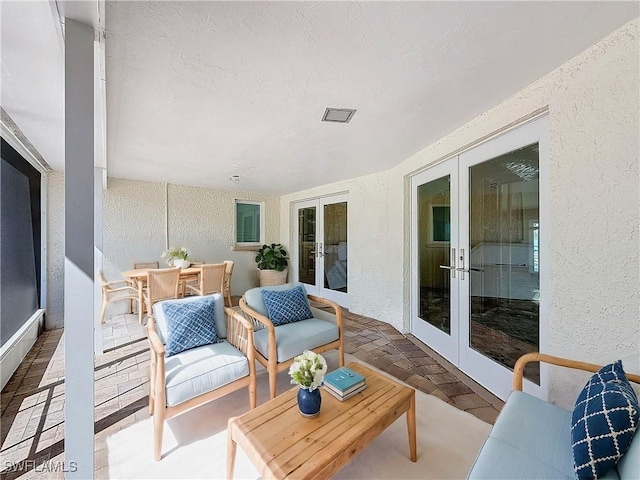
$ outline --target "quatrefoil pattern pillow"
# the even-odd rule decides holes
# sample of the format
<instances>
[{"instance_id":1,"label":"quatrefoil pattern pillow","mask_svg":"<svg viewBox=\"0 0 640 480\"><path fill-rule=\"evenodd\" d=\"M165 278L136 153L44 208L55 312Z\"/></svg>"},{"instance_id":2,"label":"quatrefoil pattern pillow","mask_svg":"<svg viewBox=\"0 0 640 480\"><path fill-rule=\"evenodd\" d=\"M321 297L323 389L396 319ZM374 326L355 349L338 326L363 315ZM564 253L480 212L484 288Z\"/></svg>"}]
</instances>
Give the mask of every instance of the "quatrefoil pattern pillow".
<instances>
[{"instance_id":1,"label":"quatrefoil pattern pillow","mask_svg":"<svg viewBox=\"0 0 640 480\"><path fill-rule=\"evenodd\" d=\"M167 302L162 305L167 325L167 336L165 348L165 356L169 357L189 349L205 345L219 342L214 321L214 298L204 298L200 300L189 302Z\"/></svg>"},{"instance_id":2,"label":"quatrefoil pattern pillow","mask_svg":"<svg viewBox=\"0 0 640 480\"><path fill-rule=\"evenodd\" d=\"M591 377L577 399L572 416L571 437L575 472L578 479L597 479L607 473L622 457L629 447L637 429L640 415L637 397L626 377L621 362L619 361L604 367Z\"/></svg>"},{"instance_id":3,"label":"quatrefoil pattern pillow","mask_svg":"<svg viewBox=\"0 0 640 480\"><path fill-rule=\"evenodd\" d=\"M275 326L281 325L311 318L314 316L310 309L304 287L300 285L292 289L279 291L262 290L262 294L267 310L270 319Z\"/></svg>"}]
</instances>

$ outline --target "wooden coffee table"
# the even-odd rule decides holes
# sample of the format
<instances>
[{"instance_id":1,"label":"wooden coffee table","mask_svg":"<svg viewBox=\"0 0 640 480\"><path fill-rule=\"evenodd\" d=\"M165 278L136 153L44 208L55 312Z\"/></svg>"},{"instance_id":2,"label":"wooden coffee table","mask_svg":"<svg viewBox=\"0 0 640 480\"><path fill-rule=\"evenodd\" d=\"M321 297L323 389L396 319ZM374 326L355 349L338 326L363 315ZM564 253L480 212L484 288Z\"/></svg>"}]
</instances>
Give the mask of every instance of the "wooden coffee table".
<instances>
[{"instance_id":1,"label":"wooden coffee table","mask_svg":"<svg viewBox=\"0 0 640 480\"><path fill-rule=\"evenodd\" d=\"M233 478L237 443L241 446L264 479L327 479L335 474L406 411L410 459L417 461L416 446L415 390L394 381L358 363L349 363L347 367L365 376L368 388L346 401L341 402L323 390L320 415L312 419L302 417L297 408L297 386L243 415L229 419L228 428L227 477Z\"/></svg>"}]
</instances>

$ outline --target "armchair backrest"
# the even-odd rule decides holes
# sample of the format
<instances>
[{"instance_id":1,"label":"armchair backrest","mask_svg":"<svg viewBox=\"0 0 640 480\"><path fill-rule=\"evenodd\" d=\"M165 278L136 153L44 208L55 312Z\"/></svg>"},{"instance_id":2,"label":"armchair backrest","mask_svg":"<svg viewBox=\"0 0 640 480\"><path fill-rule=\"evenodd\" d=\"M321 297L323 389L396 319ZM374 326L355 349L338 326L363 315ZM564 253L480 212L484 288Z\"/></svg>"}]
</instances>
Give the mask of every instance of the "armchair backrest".
<instances>
[{"instance_id":1,"label":"armchair backrest","mask_svg":"<svg viewBox=\"0 0 640 480\"><path fill-rule=\"evenodd\" d=\"M283 291L292 289L299 285L303 285L300 283L288 283L286 284L273 286L257 287L249 290L245 292L244 297L246 304L255 311L268 318L268 313L262 294L262 290L275 291Z\"/></svg>"},{"instance_id":2,"label":"armchair backrest","mask_svg":"<svg viewBox=\"0 0 640 480\"><path fill-rule=\"evenodd\" d=\"M204 298L214 298L214 320L216 327L216 336L220 339L225 339L227 336L227 329L223 298L221 293L217 293L205 296L193 296L179 299L162 301L152 305L156 326L156 330L164 345L166 344L167 332L167 324L163 309L163 305L170 303L184 303L200 301Z\"/></svg>"}]
</instances>

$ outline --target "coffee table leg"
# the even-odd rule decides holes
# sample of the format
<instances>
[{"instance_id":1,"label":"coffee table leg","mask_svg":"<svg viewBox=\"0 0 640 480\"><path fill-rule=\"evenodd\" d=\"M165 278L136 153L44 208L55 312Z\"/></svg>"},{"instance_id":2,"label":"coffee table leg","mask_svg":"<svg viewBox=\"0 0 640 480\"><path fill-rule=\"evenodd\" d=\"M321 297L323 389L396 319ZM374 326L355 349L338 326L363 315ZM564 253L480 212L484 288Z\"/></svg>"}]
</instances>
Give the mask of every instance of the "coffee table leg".
<instances>
[{"instance_id":1,"label":"coffee table leg","mask_svg":"<svg viewBox=\"0 0 640 480\"><path fill-rule=\"evenodd\" d=\"M237 445L232 436L232 423L236 417L234 417L228 420L228 431L227 454L227 479L230 480L234 477L233 476L235 466L236 450Z\"/></svg>"},{"instance_id":2,"label":"coffee table leg","mask_svg":"<svg viewBox=\"0 0 640 480\"><path fill-rule=\"evenodd\" d=\"M407 425L409 440L410 453L410 457L411 461L416 462L417 460L416 432L416 419L415 396L415 392L413 392L410 401L410 406L406 413Z\"/></svg>"}]
</instances>

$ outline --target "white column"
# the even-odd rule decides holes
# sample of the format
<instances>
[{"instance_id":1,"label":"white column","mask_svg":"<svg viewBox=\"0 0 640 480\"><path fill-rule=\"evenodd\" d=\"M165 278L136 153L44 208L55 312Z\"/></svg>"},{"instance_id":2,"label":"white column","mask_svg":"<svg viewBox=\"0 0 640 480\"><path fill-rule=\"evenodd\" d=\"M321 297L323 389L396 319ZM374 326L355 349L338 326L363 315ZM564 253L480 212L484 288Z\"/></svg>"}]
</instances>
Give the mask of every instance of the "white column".
<instances>
[{"instance_id":1,"label":"white column","mask_svg":"<svg viewBox=\"0 0 640 480\"><path fill-rule=\"evenodd\" d=\"M93 320L94 232L94 28L67 18L65 24L65 277L64 285L65 369L65 463L69 466L66 478L94 478L94 324Z\"/></svg>"}]
</instances>

